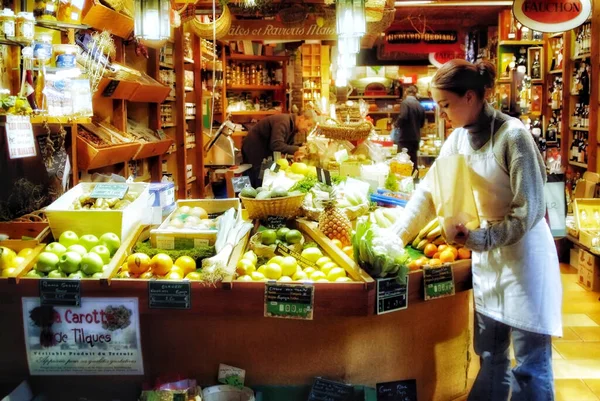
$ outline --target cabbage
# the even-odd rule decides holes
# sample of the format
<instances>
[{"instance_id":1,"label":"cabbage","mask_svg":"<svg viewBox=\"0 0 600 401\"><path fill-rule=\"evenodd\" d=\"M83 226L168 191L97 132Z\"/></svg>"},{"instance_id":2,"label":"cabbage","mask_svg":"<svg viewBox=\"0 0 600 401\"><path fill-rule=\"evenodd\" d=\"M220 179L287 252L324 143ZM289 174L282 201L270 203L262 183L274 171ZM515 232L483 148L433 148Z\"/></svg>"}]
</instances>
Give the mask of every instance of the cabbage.
<instances>
[{"instance_id":1,"label":"cabbage","mask_svg":"<svg viewBox=\"0 0 600 401\"><path fill-rule=\"evenodd\" d=\"M361 267L374 278L393 277L395 275L400 283L405 284L408 271L407 265L410 261L410 257L404 249L404 245L398 235L386 228L381 228L375 224L371 223L368 218L360 218L357 223L356 230L352 240L355 259Z\"/></svg>"}]
</instances>

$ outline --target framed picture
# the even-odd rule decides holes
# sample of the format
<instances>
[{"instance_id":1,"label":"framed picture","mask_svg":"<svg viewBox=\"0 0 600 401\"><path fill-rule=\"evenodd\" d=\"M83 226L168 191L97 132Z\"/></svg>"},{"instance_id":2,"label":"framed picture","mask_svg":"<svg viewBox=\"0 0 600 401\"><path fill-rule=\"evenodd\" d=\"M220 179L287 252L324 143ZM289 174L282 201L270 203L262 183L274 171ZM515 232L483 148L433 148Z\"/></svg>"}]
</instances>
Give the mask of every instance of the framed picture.
<instances>
[{"instance_id":1,"label":"framed picture","mask_svg":"<svg viewBox=\"0 0 600 401\"><path fill-rule=\"evenodd\" d=\"M510 111L511 103L511 83L501 83L497 85L498 104L501 110L506 112Z\"/></svg>"},{"instance_id":2,"label":"framed picture","mask_svg":"<svg viewBox=\"0 0 600 401\"><path fill-rule=\"evenodd\" d=\"M527 69L533 83L534 82L542 82L544 78L544 62L543 47L529 47L527 51Z\"/></svg>"}]
</instances>

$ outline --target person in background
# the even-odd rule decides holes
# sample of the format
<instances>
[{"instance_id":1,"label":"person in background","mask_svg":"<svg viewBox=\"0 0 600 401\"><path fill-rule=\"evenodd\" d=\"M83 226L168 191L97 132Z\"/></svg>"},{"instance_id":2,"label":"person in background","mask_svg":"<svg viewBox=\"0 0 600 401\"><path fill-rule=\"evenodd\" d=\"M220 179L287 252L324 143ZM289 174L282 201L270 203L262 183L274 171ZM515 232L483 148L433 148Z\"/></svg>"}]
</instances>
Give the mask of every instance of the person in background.
<instances>
[{"instance_id":1,"label":"person in background","mask_svg":"<svg viewBox=\"0 0 600 401\"><path fill-rule=\"evenodd\" d=\"M423 126L425 121L425 111L416 97L419 89L414 85L409 85L405 91L406 95L405 99L401 102L399 116L393 124L391 136L392 141L397 144L399 153L403 147L407 149L415 170L417 169L418 159L417 161L420 138L420 130Z\"/></svg>"},{"instance_id":2,"label":"person in background","mask_svg":"<svg viewBox=\"0 0 600 401\"><path fill-rule=\"evenodd\" d=\"M546 175L544 162L531 136L520 121L492 108L485 100L486 91L494 86L495 66L488 62L471 63L457 59L446 63L437 72L432 81L431 93L442 117L449 121L455 129L443 145L440 157L456 154L464 155L470 170L474 196L481 224L479 229L469 230L462 225L456 227L460 233L455 242L472 250L473 293L475 310L474 349L480 359L481 366L467 401L507 401L511 393L511 401L554 401L551 336L562 336L561 306L562 294L558 259L552 235L545 219L544 187ZM437 217L431 194L431 178L428 174L407 204L402 222L401 239L407 244L429 220ZM508 350L512 341L517 366L512 369ZM462 177L447 177L448 180L460 180Z\"/></svg>"},{"instance_id":3,"label":"person in background","mask_svg":"<svg viewBox=\"0 0 600 401\"><path fill-rule=\"evenodd\" d=\"M305 155L305 147L294 145L294 137L299 133L305 135L312 130L316 122L316 113L312 110L306 110L299 114L278 114L267 117L261 120L251 128L248 134L244 139L242 145L243 162L253 165L249 171L249 175L252 186L256 188L261 185L262 181L260 177L261 166L263 160L273 156L273 152L279 152L283 155L294 155L295 160Z\"/></svg>"}]
</instances>

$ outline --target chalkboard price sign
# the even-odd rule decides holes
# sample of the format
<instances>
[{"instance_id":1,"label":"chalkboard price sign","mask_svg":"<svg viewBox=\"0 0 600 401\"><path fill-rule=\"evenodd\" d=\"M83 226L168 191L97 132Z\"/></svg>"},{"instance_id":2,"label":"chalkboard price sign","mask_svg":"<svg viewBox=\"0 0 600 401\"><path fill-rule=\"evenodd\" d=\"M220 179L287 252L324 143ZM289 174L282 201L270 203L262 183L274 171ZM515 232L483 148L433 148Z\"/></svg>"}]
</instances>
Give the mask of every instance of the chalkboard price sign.
<instances>
[{"instance_id":1,"label":"chalkboard price sign","mask_svg":"<svg viewBox=\"0 0 600 401\"><path fill-rule=\"evenodd\" d=\"M40 301L40 305L63 306L75 306L79 307L81 304L81 291L80 280L40 279L39 285Z\"/></svg>"},{"instance_id":2,"label":"chalkboard price sign","mask_svg":"<svg viewBox=\"0 0 600 401\"><path fill-rule=\"evenodd\" d=\"M267 216L266 218L261 220L264 226L265 226L271 229L277 229L282 227L286 225L287 218L282 216Z\"/></svg>"},{"instance_id":3,"label":"chalkboard price sign","mask_svg":"<svg viewBox=\"0 0 600 401\"><path fill-rule=\"evenodd\" d=\"M455 295L455 287L452 266L449 264L444 264L443 266L434 268L423 267L423 277L425 300L433 299Z\"/></svg>"},{"instance_id":4,"label":"chalkboard price sign","mask_svg":"<svg viewBox=\"0 0 600 401\"><path fill-rule=\"evenodd\" d=\"M111 80L111 82L107 85L103 91L102 96L107 97L108 97L112 96L119 85L120 83L120 81L116 80Z\"/></svg>"},{"instance_id":5,"label":"chalkboard price sign","mask_svg":"<svg viewBox=\"0 0 600 401\"><path fill-rule=\"evenodd\" d=\"M377 397L377 401L418 401L417 396L416 379L408 379L410 380L405 380L381 383L376 384Z\"/></svg>"},{"instance_id":6,"label":"chalkboard price sign","mask_svg":"<svg viewBox=\"0 0 600 401\"><path fill-rule=\"evenodd\" d=\"M406 284L399 284L396 278L384 278L376 280L377 286L377 307L376 314L383 314L400 310L407 309L408 304L408 300L407 296L408 292L408 282L409 278L407 275L406 280Z\"/></svg>"},{"instance_id":7,"label":"chalkboard price sign","mask_svg":"<svg viewBox=\"0 0 600 401\"><path fill-rule=\"evenodd\" d=\"M350 385L318 377L315 379L308 397L308 401L354 401L354 388Z\"/></svg>"},{"instance_id":8,"label":"chalkboard price sign","mask_svg":"<svg viewBox=\"0 0 600 401\"><path fill-rule=\"evenodd\" d=\"M189 282L181 281L166 281L152 280L148 282L149 298L149 307L156 309L191 309L191 286Z\"/></svg>"}]
</instances>

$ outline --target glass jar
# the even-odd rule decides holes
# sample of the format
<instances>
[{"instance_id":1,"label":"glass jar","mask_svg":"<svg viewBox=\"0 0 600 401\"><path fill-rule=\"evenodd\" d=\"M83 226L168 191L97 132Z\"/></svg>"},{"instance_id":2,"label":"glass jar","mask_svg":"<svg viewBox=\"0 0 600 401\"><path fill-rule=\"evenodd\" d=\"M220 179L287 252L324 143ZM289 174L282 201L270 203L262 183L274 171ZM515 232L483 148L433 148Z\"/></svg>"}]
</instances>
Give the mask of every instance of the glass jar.
<instances>
[{"instance_id":1,"label":"glass jar","mask_svg":"<svg viewBox=\"0 0 600 401\"><path fill-rule=\"evenodd\" d=\"M54 46L54 56L57 68L74 68L76 65L76 57L78 50L78 45L63 44L59 44Z\"/></svg>"},{"instance_id":2,"label":"glass jar","mask_svg":"<svg viewBox=\"0 0 600 401\"><path fill-rule=\"evenodd\" d=\"M59 0L58 16L58 20L63 22L75 24L79 24L81 23L84 0Z\"/></svg>"},{"instance_id":3,"label":"glass jar","mask_svg":"<svg viewBox=\"0 0 600 401\"><path fill-rule=\"evenodd\" d=\"M58 13L59 5L59 0L36 0L35 3L33 15L34 15L35 19L44 20L51 20L56 21Z\"/></svg>"},{"instance_id":4,"label":"glass jar","mask_svg":"<svg viewBox=\"0 0 600 401\"><path fill-rule=\"evenodd\" d=\"M0 34L3 34L6 38L11 39L15 37L15 14L11 9L5 8L0 15Z\"/></svg>"},{"instance_id":5,"label":"glass jar","mask_svg":"<svg viewBox=\"0 0 600 401\"><path fill-rule=\"evenodd\" d=\"M34 53L34 57L37 61L37 65L44 65L49 64L52 57L53 50L52 47L52 34L45 32L40 32L35 35L35 37L33 49Z\"/></svg>"},{"instance_id":6,"label":"glass jar","mask_svg":"<svg viewBox=\"0 0 600 401\"><path fill-rule=\"evenodd\" d=\"M27 42L32 42L34 38L34 34L35 20L33 13L29 12L19 12L16 17L15 24L15 39L20 41Z\"/></svg>"}]
</instances>

